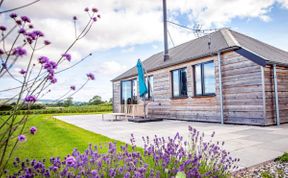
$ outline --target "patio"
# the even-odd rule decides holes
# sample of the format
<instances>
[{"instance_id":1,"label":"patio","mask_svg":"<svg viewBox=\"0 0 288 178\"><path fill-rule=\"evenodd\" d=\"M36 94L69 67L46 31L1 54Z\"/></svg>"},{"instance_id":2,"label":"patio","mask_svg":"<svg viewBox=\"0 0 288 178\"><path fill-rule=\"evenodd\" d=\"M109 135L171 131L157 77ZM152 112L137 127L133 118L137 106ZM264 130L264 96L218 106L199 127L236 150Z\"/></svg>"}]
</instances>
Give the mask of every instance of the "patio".
<instances>
[{"instance_id":1,"label":"patio","mask_svg":"<svg viewBox=\"0 0 288 178\"><path fill-rule=\"evenodd\" d=\"M108 137L128 143L130 143L130 136L132 132L135 137L137 145L143 147L141 136L147 136L154 137L155 134L159 136L165 136L163 137L173 136L178 132L187 139L188 137L188 127L189 125L195 128L201 132L204 132L208 139L214 130L216 134L213 140L215 141L225 141L224 149L231 152L232 156L240 158L240 167L248 167L259 164L263 162L271 160L283 154L283 152L288 151L288 124L281 125L280 127L275 126L269 127L262 127L238 125L224 125L209 123L192 122L167 120L156 122L138 123L128 122L127 120L113 121L109 120L109 115L105 115L105 119L102 121L102 115L75 115L71 116L54 116L58 119L96 133L104 135Z\"/></svg>"}]
</instances>

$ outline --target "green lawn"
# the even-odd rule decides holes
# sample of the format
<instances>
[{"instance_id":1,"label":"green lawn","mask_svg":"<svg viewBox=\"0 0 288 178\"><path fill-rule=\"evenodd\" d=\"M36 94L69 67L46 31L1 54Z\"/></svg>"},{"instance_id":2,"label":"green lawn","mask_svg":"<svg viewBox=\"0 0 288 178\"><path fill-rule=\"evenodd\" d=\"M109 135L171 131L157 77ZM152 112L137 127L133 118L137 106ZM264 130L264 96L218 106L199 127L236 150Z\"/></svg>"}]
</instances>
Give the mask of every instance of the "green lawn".
<instances>
[{"instance_id":1,"label":"green lawn","mask_svg":"<svg viewBox=\"0 0 288 178\"><path fill-rule=\"evenodd\" d=\"M87 148L90 143L94 145L96 144L98 145L100 144L104 146L102 151L106 151L106 147L108 142L116 142L120 144L118 145L124 144L99 134L94 133L55 119L50 115L32 115L27 123L26 129L24 130L28 131L31 126L37 126L38 130L35 136L27 133L27 141L22 143L18 144L17 148L13 154L12 158L18 157L21 159L29 158L30 159L48 159L52 156L58 156L63 157L72 152L74 148L76 148L81 151L83 151ZM11 168L12 161L10 160L9 168Z\"/></svg>"}]
</instances>

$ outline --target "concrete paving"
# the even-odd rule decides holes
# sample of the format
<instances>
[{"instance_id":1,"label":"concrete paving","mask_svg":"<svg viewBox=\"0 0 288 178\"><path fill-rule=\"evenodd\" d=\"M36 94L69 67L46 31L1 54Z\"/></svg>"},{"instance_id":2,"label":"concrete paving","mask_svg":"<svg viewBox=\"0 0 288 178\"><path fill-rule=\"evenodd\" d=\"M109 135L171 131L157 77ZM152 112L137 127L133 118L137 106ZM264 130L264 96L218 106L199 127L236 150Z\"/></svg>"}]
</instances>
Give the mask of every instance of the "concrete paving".
<instances>
[{"instance_id":1,"label":"concrete paving","mask_svg":"<svg viewBox=\"0 0 288 178\"><path fill-rule=\"evenodd\" d=\"M167 120L156 122L138 123L128 122L127 120L113 121L111 115L104 115L104 121L101 115L75 115L71 116L55 116L55 118L93 132L101 134L111 138L125 142L130 144L130 136L132 132L135 137L137 145L143 147L142 136L154 137L155 134L159 136L165 136L163 137L173 136L178 132L188 140L188 126L190 125L206 135L210 135L214 131L217 133L213 139L215 141L225 141L224 149L231 152L232 156L240 158L240 168L248 167L259 164L263 162L271 160L283 154L283 152L288 151L288 124L281 125L280 127L275 126L267 127L246 126L240 125L224 125L209 123L192 122ZM206 137L210 139L210 136Z\"/></svg>"}]
</instances>

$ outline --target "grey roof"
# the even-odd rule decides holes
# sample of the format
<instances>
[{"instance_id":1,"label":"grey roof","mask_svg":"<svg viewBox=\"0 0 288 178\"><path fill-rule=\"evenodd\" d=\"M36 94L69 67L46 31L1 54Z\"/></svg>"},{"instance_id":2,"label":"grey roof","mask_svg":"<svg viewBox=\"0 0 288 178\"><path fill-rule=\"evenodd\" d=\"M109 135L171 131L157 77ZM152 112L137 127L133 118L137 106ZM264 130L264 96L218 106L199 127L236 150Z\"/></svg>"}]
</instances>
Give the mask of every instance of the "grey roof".
<instances>
[{"instance_id":1,"label":"grey roof","mask_svg":"<svg viewBox=\"0 0 288 178\"><path fill-rule=\"evenodd\" d=\"M153 71L177 64L186 62L213 54L217 53L218 50L222 50L232 48L242 48L251 52L261 57L269 62L273 63L277 63L284 64L288 65L288 52L279 49L255 39L227 28L224 28L209 34L169 49L169 59L164 62L163 55L163 51L153 55L147 59L143 61L143 65L147 72ZM133 67L111 81L115 81L123 79L137 75L136 67ZM208 44L209 40L211 42L210 49Z\"/></svg>"}]
</instances>

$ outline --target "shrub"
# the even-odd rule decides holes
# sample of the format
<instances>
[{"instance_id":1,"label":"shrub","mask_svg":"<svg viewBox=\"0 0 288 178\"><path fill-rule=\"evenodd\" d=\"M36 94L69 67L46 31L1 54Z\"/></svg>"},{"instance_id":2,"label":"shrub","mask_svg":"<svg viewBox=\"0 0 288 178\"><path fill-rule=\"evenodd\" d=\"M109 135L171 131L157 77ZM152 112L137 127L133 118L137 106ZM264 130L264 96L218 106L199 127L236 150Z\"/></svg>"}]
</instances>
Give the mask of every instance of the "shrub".
<instances>
[{"instance_id":1,"label":"shrub","mask_svg":"<svg viewBox=\"0 0 288 178\"><path fill-rule=\"evenodd\" d=\"M27 160L21 162L18 157L14 160L14 166L19 169L16 173L11 175L17 177L31 177L35 176L56 177L139 177L172 177L180 175L183 177L226 177L230 176L231 172L237 168L236 164L240 159L233 159L225 150L221 148L222 144L216 143L212 143L211 138L209 142L203 142L204 135L200 135L196 129L189 127L190 138L189 141L184 141L182 136L177 133L174 138L166 138L155 136L151 142L149 137L143 137L144 145L144 153L136 150L135 140L132 134L131 136L132 150L127 144L119 148L113 143L109 143L107 153L101 153L101 147L89 145L88 149L82 154L75 148L71 155L67 155L63 160L58 157L51 157L49 163L45 165L45 161ZM9 176L8 171L5 175Z\"/></svg>"}]
</instances>

